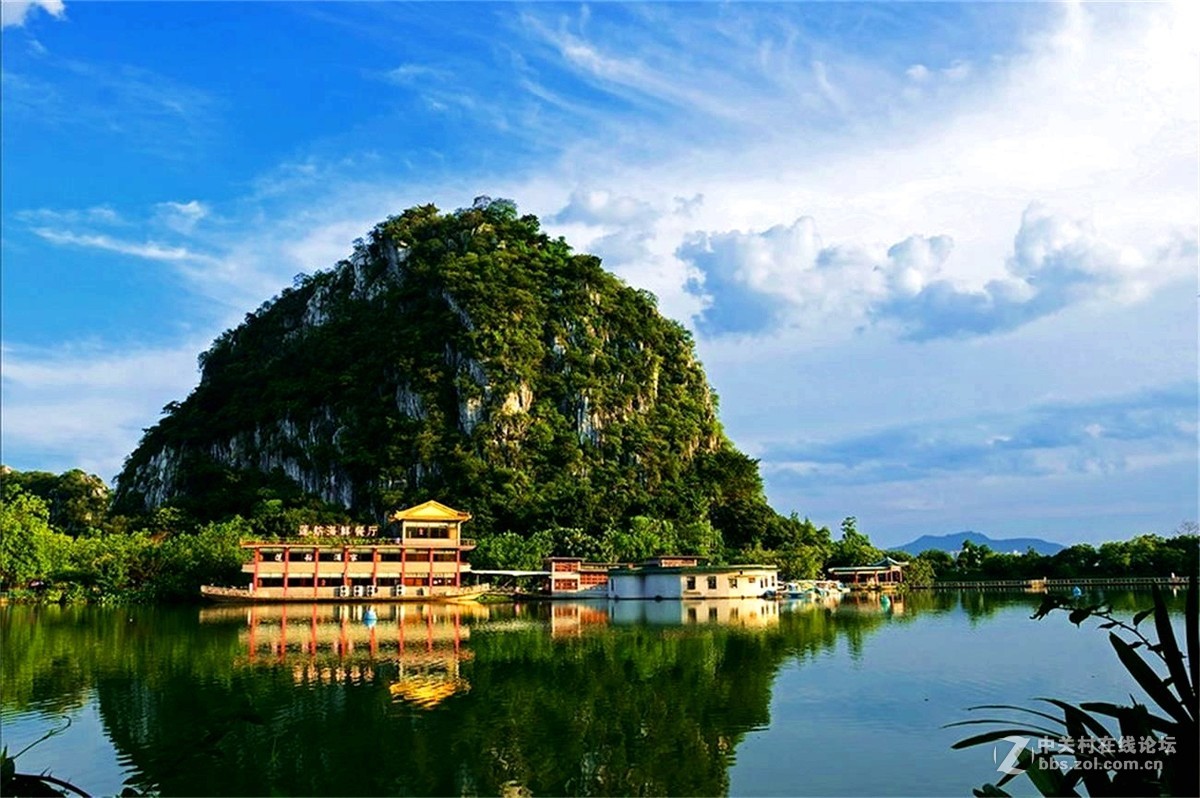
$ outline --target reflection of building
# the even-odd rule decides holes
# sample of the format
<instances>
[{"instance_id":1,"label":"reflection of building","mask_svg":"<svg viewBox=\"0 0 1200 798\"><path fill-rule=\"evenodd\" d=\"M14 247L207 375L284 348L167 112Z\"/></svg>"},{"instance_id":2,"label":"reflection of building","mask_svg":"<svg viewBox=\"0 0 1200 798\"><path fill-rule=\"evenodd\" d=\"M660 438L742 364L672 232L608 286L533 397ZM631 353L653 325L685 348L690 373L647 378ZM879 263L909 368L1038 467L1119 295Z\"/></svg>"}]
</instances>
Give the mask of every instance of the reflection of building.
<instances>
[{"instance_id":1,"label":"reflection of building","mask_svg":"<svg viewBox=\"0 0 1200 798\"><path fill-rule=\"evenodd\" d=\"M908 563L895 560L890 557L886 556L878 562L864 566L833 567L826 570L834 578L842 581L853 588L871 589L882 588L899 585L903 582L903 569Z\"/></svg>"},{"instance_id":2,"label":"reflection of building","mask_svg":"<svg viewBox=\"0 0 1200 798\"><path fill-rule=\"evenodd\" d=\"M555 602L549 606L551 637L568 637L581 635L584 628L589 626L600 627L608 624L609 616L603 603L579 603Z\"/></svg>"},{"instance_id":3,"label":"reflection of building","mask_svg":"<svg viewBox=\"0 0 1200 798\"><path fill-rule=\"evenodd\" d=\"M708 566L702 557L660 557L649 560L637 567L613 569L609 572L607 594L612 599L728 599L758 598L777 590L777 570L775 566L746 564L722 566Z\"/></svg>"},{"instance_id":4,"label":"reflection of building","mask_svg":"<svg viewBox=\"0 0 1200 798\"><path fill-rule=\"evenodd\" d=\"M709 624L758 628L777 625L779 621L779 605L775 600L753 599L684 600L647 602L614 602L609 604L608 611L613 625L621 625L645 623L657 625L678 625Z\"/></svg>"},{"instance_id":5,"label":"reflection of building","mask_svg":"<svg viewBox=\"0 0 1200 798\"><path fill-rule=\"evenodd\" d=\"M459 672L460 663L472 657L465 645L470 639L470 628L462 619L486 614L485 608L450 605L395 605L383 607L381 612L361 605L312 605L302 608L285 604L224 611L244 614L246 627L238 635L246 656L237 663L244 665L282 665L290 668L296 684L373 683L377 677L387 679L392 697L428 709L451 695L471 689ZM205 610L201 620L220 620L219 610Z\"/></svg>"},{"instance_id":6,"label":"reflection of building","mask_svg":"<svg viewBox=\"0 0 1200 798\"><path fill-rule=\"evenodd\" d=\"M454 596L470 591L462 587L463 575L470 571L470 565L463 560L464 553L474 548L474 540L461 538L461 526L471 515L432 501L394 513L392 519L400 523L400 537L360 543L339 542L256 542L242 545L252 550L252 560L242 568L249 577L249 591L232 591L230 595L213 595L218 598L266 600L396 600Z\"/></svg>"}]
</instances>

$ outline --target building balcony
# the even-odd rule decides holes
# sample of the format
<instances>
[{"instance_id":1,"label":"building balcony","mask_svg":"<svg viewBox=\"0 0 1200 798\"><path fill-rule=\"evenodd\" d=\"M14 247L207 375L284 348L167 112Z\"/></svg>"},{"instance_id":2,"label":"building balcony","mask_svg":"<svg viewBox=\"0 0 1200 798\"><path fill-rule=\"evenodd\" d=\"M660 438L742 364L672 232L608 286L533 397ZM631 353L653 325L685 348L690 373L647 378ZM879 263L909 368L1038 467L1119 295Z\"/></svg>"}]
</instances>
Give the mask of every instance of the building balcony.
<instances>
[{"instance_id":1,"label":"building balcony","mask_svg":"<svg viewBox=\"0 0 1200 798\"><path fill-rule=\"evenodd\" d=\"M370 577L373 573L379 576L398 575L402 572L412 575L429 573L431 564L427 558L410 558L403 565L398 561L383 561L376 563L369 560L345 563L339 562L322 562L316 575L320 578L341 578L343 574L356 578ZM281 577L286 573L290 578L314 577L314 563L301 561L287 563L272 561L265 561L258 564L257 571L260 577ZM431 570L436 574L450 574L470 571L470 566L467 562L433 561ZM254 562L242 565L242 573L252 574L256 572Z\"/></svg>"}]
</instances>

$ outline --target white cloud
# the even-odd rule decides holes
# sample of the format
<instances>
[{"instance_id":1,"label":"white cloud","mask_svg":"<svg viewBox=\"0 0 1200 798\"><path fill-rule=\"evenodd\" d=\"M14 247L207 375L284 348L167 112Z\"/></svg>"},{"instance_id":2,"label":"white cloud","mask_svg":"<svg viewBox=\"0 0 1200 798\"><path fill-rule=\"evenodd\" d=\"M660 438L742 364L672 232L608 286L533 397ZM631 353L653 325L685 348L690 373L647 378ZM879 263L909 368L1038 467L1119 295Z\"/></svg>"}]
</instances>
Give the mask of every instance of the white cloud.
<instances>
[{"instance_id":1,"label":"white cloud","mask_svg":"<svg viewBox=\"0 0 1200 798\"><path fill-rule=\"evenodd\" d=\"M40 227L33 230L36 235L54 244L76 246L103 250L150 260L172 262L202 261L211 260L206 256L195 253L183 247L166 245L151 241L139 243L116 239L104 234L80 234Z\"/></svg>"},{"instance_id":2,"label":"white cloud","mask_svg":"<svg viewBox=\"0 0 1200 798\"><path fill-rule=\"evenodd\" d=\"M907 69L905 73L907 77L915 82L923 82L929 79L930 75L930 71L924 64L914 64Z\"/></svg>"},{"instance_id":3,"label":"white cloud","mask_svg":"<svg viewBox=\"0 0 1200 798\"><path fill-rule=\"evenodd\" d=\"M196 354L204 345L199 340L191 340L172 348L119 351L94 345L41 349L8 346L4 348L3 392L6 463L16 467L63 470L77 466L111 479L119 471L125 455L133 450L143 430L167 402L183 397L197 381ZM11 460L13 450L23 452L25 462Z\"/></svg>"},{"instance_id":4,"label":"white cloud","mask_svg":"<svg viewBox=\"0 0 1200 798\"><path fill-rule=\"evenodd\" d=\"M445 70L422 64L406 63L385 72L385 79L393 83L406 86L415 85L424 81L437 80L448 78L450 74Z\"/></svg>"},{"instance_id":5,"label":"white cloud","mask_svg":"<svg viewBox=\"0 0 1200 798\"><path fill-rule=\"evenodd\" d=\"M1 0L0 5L0 28L21 27L26 23L32 11L39 8L56 18L61 19L65 16L65 6L62 0Z\"/></svg>"},{"instance_id":6,"label":"white cloud","mask_svg":"<svg viewBox=\"0 0 1200 798\"><path fill-rule=\"evenodd\" d=\"M807 328L838 326L849 330L865 319L899 321L906 335L918 339L979 335L1008 331L1080 301L1103 299L1130 301L1144 297L1153 288L1190 273L1196 252L1195 234L1170 248L1145 242L1141 249L1114 243L1100 236L1090 221L1057 214L1036 203L1026 208L1010 254L1000 275L979 280L968 270L951 270L954 242L949 236L911 236L888 248L824 244L811 217L802 217L789 227L777 226L761 232L698 233L681 247L678 255L701 271L707 305L700 319L701 329L713 334L770 332L783 325Z\"/></svg>"},{"instance_id":7,"label":"white cloud","mask_svg":"<svg viewBox=\"0 0 1200 798\"><path fill-rule=\"evenodd\" d=\"M209 215L210 210L205 204L195 200L191 200L185 203L175 202L167 202L159 203L156 207L160 221L176 233L187 234L192 232L197 224Z\"/></svg>"},{"instance_id":8,"label":"white cloud","mask_svg":"<svg viewBox=\"0 0 1200 798\"><path fill-rule=\"evenodd\" d=\"M576 222L593 225L625 225L641 228L649 225L659 214L649 203L631 196L618 194L608 190L599 189L577 188L571 194L568 204L552 218L560 222Z\"/></svg>"},{"instance_id":9,"label":"white cloud","mask_svg":"<svg viewBox=\"0 0 1200 798\"><path fill-rule=\"evenodd\" d=\"M27 224L40 225L64 225L97 224L110 226L124 224L125 221L115 209L107 205L99 205L84 209L51 209L47 208L20 210L13 214L16 219Z\"/></svg>"}]
</instances>

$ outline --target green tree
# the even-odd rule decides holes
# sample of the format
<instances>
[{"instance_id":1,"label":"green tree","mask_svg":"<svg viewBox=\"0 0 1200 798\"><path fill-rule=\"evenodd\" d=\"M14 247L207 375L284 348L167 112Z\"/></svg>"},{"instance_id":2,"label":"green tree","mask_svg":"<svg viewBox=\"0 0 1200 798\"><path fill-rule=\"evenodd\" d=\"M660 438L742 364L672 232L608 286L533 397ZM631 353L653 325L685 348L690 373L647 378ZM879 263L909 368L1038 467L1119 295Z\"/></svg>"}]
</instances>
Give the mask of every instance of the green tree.
<instances>
[{"instance_id":1,"label":"green tree","mask_svg":"<svg viewBox=\"0 0 1200 798\"><path fill-rule=\"evenodd\" d=\"M882 552L871 544L868 536L858 531L856 518L851 516L844 519L841 524L842 538L832 545L832 552L826 566L856 566L867 565L882 558Z\"/></svg>"},{"instance_id":2,"label":"green tree","mask_svg":"<svg viewBox=\"0 0 1200 798\"><path fill-rule=\"evenodd\" d=\"M929 560L918 557L911 560L904 572L904 583L916 587L928 587L934 584L936 577L933 563Z\"/></svg>"},{"instance_id":3,"label":"green tree","mask_svg":"<svg viewBox=\"0 0 1200 798\"><path fill-rule=\"evenodd\" d=\"M20 487L24 492L36 496L46 503L49 513L49 523L55 529L73 536L81 534L91 529L104 527L108 520L108 508L110 500L110 490L101 478L78 469L72 469L60 474L41 471L20 472L5 466L0 468L0 481Z\"/></svg>"},{"instance_id":4,"label":"green tree","mask_svg":"<svg viewBox=\"0 0 1200 798\"><path fill-rule=\"evenodd\" d=\"M15 484L8 483L3 486L3 500L0 504L0 583L6 588L23 586L31 580L45 577L53 565L58 535L49 526L49 509L41 498L27 493Z\"/></svg>"}]
</instances>

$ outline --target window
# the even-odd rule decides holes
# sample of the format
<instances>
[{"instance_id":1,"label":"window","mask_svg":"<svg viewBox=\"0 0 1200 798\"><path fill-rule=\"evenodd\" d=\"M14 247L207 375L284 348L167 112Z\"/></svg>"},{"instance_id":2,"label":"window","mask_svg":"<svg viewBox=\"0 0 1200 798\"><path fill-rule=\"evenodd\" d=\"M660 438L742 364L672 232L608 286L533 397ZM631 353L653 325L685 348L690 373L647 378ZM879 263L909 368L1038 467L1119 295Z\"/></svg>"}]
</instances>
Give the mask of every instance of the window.
<instances>
[{"instance_id":1,"label":"window","mask_svg":"<svg viewBox=\"0 0 1200 798\"><path fill-rule=\"evenodd\" d=\"M708 576L707 579L707 588L710 590L715 590L717 587L717 576Z\"/></svg>"},{"instance_id":2,"label":"window","mask_svg":"<svg viewBox=\"0 0 1200 798\"><path fill-rule=\"evenodd\" d=\"M716 621L718 618L718 611L716 607L710 607L708 611L708 617L710 621Z\"/></svg>"},{"instance_id":3,"label":"window","mask_svg":"<svg viewBox=\"0 0 1200 798\"><path fill-rule=\"evenodd\" d=\"M686 590L696 590L696 580L694 576L690 576L686 578Z\"/></svg>"},{"instance_id":4,"label":"window","mask_svg":"<svg viewBox=\"0 0 1200 798\"><path fill-rule=\"evenodd\" d=\"M735 575L735 577L729 577L729 586L732 588L736 588L738 585L738 579Z\"/></svg>"}]
</instances>

